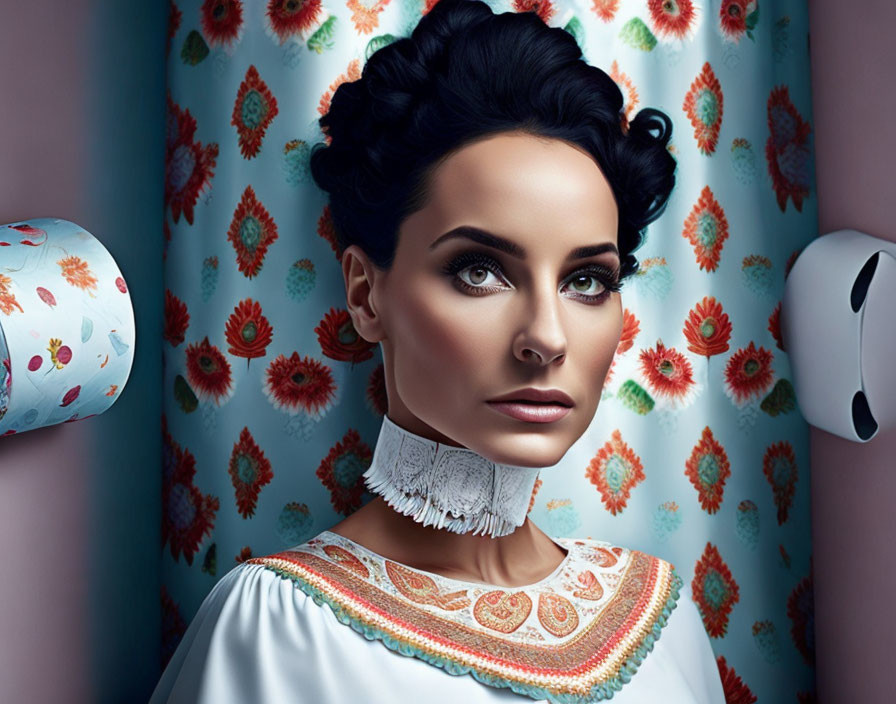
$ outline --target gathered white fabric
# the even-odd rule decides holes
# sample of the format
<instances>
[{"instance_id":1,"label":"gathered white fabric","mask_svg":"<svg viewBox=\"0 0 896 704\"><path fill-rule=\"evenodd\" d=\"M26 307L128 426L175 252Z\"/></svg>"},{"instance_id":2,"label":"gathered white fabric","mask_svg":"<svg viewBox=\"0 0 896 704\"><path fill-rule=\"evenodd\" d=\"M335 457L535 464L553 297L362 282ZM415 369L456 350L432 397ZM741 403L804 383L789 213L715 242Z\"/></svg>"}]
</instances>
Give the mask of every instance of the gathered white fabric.
<instances>
[{"instance_id":1,"label":"gathered white fabric","mask_svg":"<svg viewBox=\"0 0 896 704\"><path fill-rule=\"evenodd\" d=\"M384 416L371 464L364 475L367 489L383 498L390 507L424 525L442 528L452 532L488 535L492 538L510 534L525 521L537 476L542 468L508 465L494 462L470 449L445 445L408 431Z\"/></svg>"}]
</instances>

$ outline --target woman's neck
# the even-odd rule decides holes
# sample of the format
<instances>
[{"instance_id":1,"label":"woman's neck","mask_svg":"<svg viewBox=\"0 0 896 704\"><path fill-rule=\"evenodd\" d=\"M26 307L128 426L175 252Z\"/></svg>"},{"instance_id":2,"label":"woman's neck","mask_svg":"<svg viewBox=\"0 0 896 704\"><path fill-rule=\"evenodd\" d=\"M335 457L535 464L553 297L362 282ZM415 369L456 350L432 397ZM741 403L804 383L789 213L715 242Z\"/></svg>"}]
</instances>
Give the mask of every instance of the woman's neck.
<instances>
[{"instance_id":1,"label":"woman's neck","mask_svg":"<svg viewBox=\"0 0 896 704\"><path fill-rule=\"evenodd\" d=\"M455 579L513 588L533 584L551 574L565 557L564 551L527 518L519 528L504 536L493 538L487 536L455 533L421 524L391 508L381 497L377 497L330 530L386 558L407 566Z\"/></svg>"}]
</instances>

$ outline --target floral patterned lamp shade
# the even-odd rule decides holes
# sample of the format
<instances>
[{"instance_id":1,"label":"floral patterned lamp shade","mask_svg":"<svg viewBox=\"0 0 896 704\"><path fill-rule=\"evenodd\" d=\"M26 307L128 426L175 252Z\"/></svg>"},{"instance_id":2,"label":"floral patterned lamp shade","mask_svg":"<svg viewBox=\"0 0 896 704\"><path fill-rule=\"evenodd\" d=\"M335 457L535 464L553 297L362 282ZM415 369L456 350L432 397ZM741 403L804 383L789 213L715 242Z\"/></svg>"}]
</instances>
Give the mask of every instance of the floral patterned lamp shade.
<instances>
[{"instance_id":1,"label":"floral patterned lamp shade","mask_svg":"<svg viewBox=\"0 0 896 704\"><path fill-rule=\"evenodd\" d=\"M62 219L42 218L0 226L0 435L8 435L58 423L81 420L105 411L116 401L125 385L133 363L135 330L134 312L127 285L111 255L95 237L74 223Z\"/></svg>"}]
</instances>

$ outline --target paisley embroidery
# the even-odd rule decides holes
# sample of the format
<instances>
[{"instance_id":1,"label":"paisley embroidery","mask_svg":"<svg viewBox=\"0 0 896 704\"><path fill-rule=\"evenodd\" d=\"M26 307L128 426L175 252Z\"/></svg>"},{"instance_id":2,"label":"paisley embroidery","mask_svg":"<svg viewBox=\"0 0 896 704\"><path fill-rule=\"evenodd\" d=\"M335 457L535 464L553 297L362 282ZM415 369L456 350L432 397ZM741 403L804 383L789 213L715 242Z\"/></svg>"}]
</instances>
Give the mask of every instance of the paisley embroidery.
<instances>
[{"instance_id":1,"label":"paisley embroidery","mask_svg":"<svg viewBox=\"0 0 896 704\"><path fill-rule=\"evenodd\" d=\"M477 601L474 608L474 616L477 622L484 626L502 633L512 633L525 621L532 609L532 600L523 592L517 592L510 594L502 590L495 590L482 595Z\"/></svg>"},{"instance_id":2,"label":"paisley embroidery","mask_svg":"<svg viewBox=\"0 0 896 704\"><path fill-rule=\"evenodd\" d=\"M327 545L323 547L324 552L337 563L343 567L365 578L369 577L369 571L361 561L357 557L341 547L334 545Z\"/></svg>"},{"instance_id":3,"label":"paisley embroidery","mask_svg":"<svg viewBox=\"0 0 896 704\"><path fill-rule=\"evenodd\" d=\"M579 618L574 605L565 597L549 593L539 595L538 602L538 619L547 631L558 637L565 637L577 629Z\"/></svg>"},{"instance_id":4,"label":"paisley embroidery","mask_svg":"<svg viewBox=\"0 0 896 704\"><path fill-rule=\"evenodd\" d=\"M390 580L399 592L413 602L421 604L430 604L448 611L453 611L465 608L471 604L465 589L448 593L442 593L436 583L432 578L399 564L385 560L385 570Z\"/></svg>"},{"instance_id":5,"label":"paisley embroidery","mask_svg":"<svg viewBox=\"0 0 896 704\"><path fill-rule=\"evenodd\" d=\"M596 601L601 599L604 592L603 588L591 570L586 570L578 575L577 580L584 588L573 591L573 595L581 599Z\"/></svg>"},{"instance_id":6,"label":"paisley embroidery","mask_svg":"<svg viewBox=\"0 0 896 704\"><path fill-rule=\"evenodd\" d=\"M618 555L611 551L600 546L595 552L596 562L600 567L605 567L605 568L614 566L618 560Z\"/></svg>"},{"instance_id":7,"label":"paisley embroidery","mask_svg":"<svg viewBox=\"0 0 896 704\"><path fill-rule=\"evenodd\" d=\"M456 675L468 674L488 687L505 687L533 699L583 704L609 699L631 679L660 636L679 597L682 581L669 562L642 552L594 540L556 539L567 556L550 576L531 586L511 589L453 579L419 571L391 561L335 533L325 531L306 543L272 555L247 559L244 564L258 564L291 582L320 605L326 604L339 621L394 651L420 659Z\"/></svg>"}]
</instances>

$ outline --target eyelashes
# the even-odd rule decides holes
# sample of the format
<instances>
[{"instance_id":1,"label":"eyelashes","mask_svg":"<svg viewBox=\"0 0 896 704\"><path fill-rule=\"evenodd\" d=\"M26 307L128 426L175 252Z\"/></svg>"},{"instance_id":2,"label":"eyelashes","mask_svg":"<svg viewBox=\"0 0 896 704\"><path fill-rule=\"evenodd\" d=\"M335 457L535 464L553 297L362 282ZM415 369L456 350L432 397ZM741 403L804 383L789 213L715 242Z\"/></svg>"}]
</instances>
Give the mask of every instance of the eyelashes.
<instances>
[{"instance_id":1,"label":"eyelashes","mask_svg":"<svg viewBox=\"0 0 896 704\"><path fill-rule=\"evenodd\" d=\"M480 252L468 251L462 253L448 261L443 268L444 273L453 277L456 285L476 295L495 290L493 286L472 285L461 278L458 274L466 269L475 267L487 270L494 275L500 277L504 276L501 266L494 258ZM603 289L599 294L593 295L575 292L573 297L591 305L602 303L614 292L618 292L621 288L618 275L618 271L598 264L590 264L576 271L566 280L566 285L582 278L592 278L600 284Z\"/></svg>"}]
</instances>

